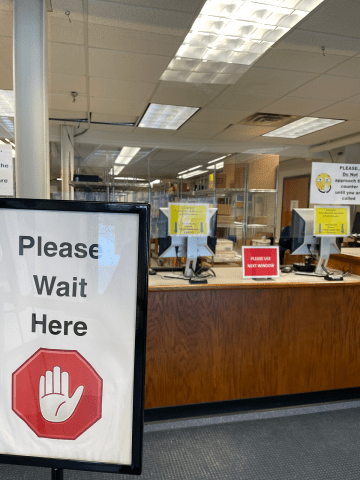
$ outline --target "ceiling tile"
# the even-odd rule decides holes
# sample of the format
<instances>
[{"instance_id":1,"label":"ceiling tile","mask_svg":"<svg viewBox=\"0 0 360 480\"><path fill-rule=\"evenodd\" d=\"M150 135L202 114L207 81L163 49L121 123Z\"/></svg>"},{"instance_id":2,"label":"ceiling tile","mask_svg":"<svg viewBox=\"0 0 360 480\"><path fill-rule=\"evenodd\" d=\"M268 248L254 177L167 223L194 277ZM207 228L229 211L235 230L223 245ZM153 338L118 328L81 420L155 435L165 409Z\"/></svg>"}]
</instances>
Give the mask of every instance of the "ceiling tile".
<instances>
[{"instance_id":1,"label":"ceiling tile","mask_svg":"<svg viewBox=\"0 0 360 480\"><path fill-rule=\"evenodd\" d=\"M177 137L194 138L211 138L223 131L229 124L202 123L198 122L193 122L189 121L183 125L177 132L175 136Z\"/></svg>"},{"instance_id":2,"label":"ceiling tile","mask_svg":"<svg viewBox=\"0 0 360 480\"><path fill-rule=\"evenodd\" d=\"M359 52L360 52L360 40L355 38L350 38L345 36L341 36L314 32L301 29L296 29L290 32L282 39L277 42L272 48L275 49L287 49L312 52L317 53L322 53L321 47L325 45L325 55L330 54L345 56L352 56Z\"/></svg>"},{"instance_id":3,"label":"ceiling tile","mask_svg":"<svg viewBox=\"0 0 360 480\"><path fill-rule=\"evenodd\" d=\"M13 6L13 1L11 0L1 0L0 5L0 9L3 10L12 10Z\"/></svg>"},{"instance_id":4,"label":"ceiling tile","mask_svg":"<svg viewBox=\"0 0 360 480\"><path fill-rule=\"evenodd\" d=\"M51 0L52 11L47 15L51 17L56 17L66 19L70 24L68 16L65 14L65 10L70 12L70 18L71 22L75 21L80 22L83 20L83 4L82 0Z\"/></svg>"},{"instance_id":5,"label":"ceiling tile","mask_svg":"<svg viewBox=\"0 0 360 480\"><path fill-rule=\"evenodd\" d=\"M73 102L71 95L55 94L49 94L49 109L59 110L78 111L87 111L87 100L85 96L80 95L76 98L76 102Z\"/></svg>"},{"instance_id":6,"label":"ceiling tile","mask_svg":"<svg viewBox=\"0 0 360 480\"><path fill-rule=\"evenodd\" d=\"M152 154L151 158L153 161L153 159L157 161L174 161L187 156L193 153L192 151L186 151L170 150L160 149L162 150L155 152L157 153Z\"/></svg>"},{"instance_id":7,"label":"ceiling tile","mask_svg":"<svg viewBox=\"0 0 360 480\"><path fill-rule=\"evenodd\" d=\"M125 3L129 5L133 5L142 6L149 8L168 10L172 10L176 11L193 13L197 11L201 7L205 0L181 0L181 2L178 0L111 0L112 3ZM110 1L108 0L100 0L103 1Z\"/></svg>"},{"instance_id":8,"label":"ceiling tile","mask_svg":"<svg viewBox=\"0 0 360 480\"><path fill-rule=\"evenodd\" d=\"M7 36L12 37L13 33L13 18L12 11L4 10L0 10L0 35L3 36Z\"/></svg>"},{"instance_id":9,"label":"ceiling tile","mask_svg":"<svg viewBox=\"0 0 360 480\"><path fill-rule=\"evenodd\" d=\"M327 72L327 74L332 75L336 75L348 77L354 77L359 78L360 76L360 57L356 57L348 59L340 65L334 68Z\"/></svg>"},{"instance_id":10,"label":"ceiling tile","mask_svg":"<svg viewBox=\"0 0 360 480\"><path fill-rule=\"evenodd\" d=\"M204 106L208 103L227 87L223 85L197 84L191 84L179 82L166 82L162 81L151 101L152 103L156 103L172 105L200 107Z\"/></svg>"},{"instance_id":11,"label":"ceiling tile","mask_svg":"<svg viewBox=\"0 0 360 480\"><path fill-rule=\"evenodd\" d=\"M134 132L135 135L159 135L168 137L169 136L173 136L177 130L163 129L149 128L137 127Z\"/></svg>"},{"instance_id":12,"label":"ceiling tile","mask_svg":"<svg viewBox=\"0 0 360 480\"><path fill-rule=\"evenodd\" d=\"M266 113L272 113L290 115L296 115L305 116L310 114L315 111L326 107L330 105L335 102L332 100L323 100L302 98L298 98L286 96L266 107Z\"/></svg>"},{"instance_id":13,"label":"ceiling tile","mask_svg":"<svg viewBox=\"0 0 360 480\"><path fill-rule=\"evenodd\" d=\"M12 90L13 88L13 81L12 72L5 66L4 62L3 62L0 57L0 89L5 90Z\"/></svg>"},{"instance_id":14,"label":"ceiling tile","mask_svg":"<svg viewBox=\"0 0 360 480\"><path fill-rule=\"evenodd\" d=\"M84 39L83 22L72 20L70 23L67 17L64 18L55 16L48 16L48 41L52 42L72 44L83 45L84 43Z\"/></svg>"},{"instance_id":15,"label":"ceiling tile","mask_svg":"<svg viewBox=\"0 0 360 480\"><path fill-rule=\"evenodd\" d=\"M238 82L229 88L228 91L236 92L240 92L243 94L251 94L274 95L282 96L316 77L316 74L312 73L295 72L293 71L267 68L253 67L243 75Z\"/></svg>"},{"instance_id":16,"label":"ceiling tile","mask_svg":"<svg viewBox=\"0 0 360 480\"><path fill-rule=\"evenodd\" d=\"M90 100L90 111L95 113L99 113L115 115L128 116L138 116L142 114L147 106L147 103L137 103L139 102L129 103L119 102L112 99L92 98Z\"/></svg>"},{"instance_id":17,"label":"ceiling tile","mask_svg":"<svg viewBox=\"0 0 360 480\"><path fill-rule=\"evenodd\" d=\"M313 112L311 116L317 117L337 119L342 119L349 120L353 119L360 118L360 105L355 103L350 103L340 102L333 105L318 111Z\"/></svg>"},{"instance_id":18,"label":"ceiling tile","mask_svg":"<svg viewBox=\"0 0 360 480\"><path fill-rule=\"evenodd\" d=\"M80 76L85 75L85 61L84 48L81 46L58 44L49 43L49 60L50 64L51 72L58 73L64 73L71 75L76 75Z\"/></svg>"},{"instance_id":19,"label":"ceiling tile","mask_svg":"<svg viewBox=\"0 0 360 480\"><path fill-rule=\"evenodd\" d=\"M323 99L334 100L332 101L342 100L360 92L360 79L347 77L334 76L326 75L322 75L296 90L292 92L292 96L306 98Z\"/></svg>"},{"instance_id":20,"label":"ceiling tile","mask_svg":"<svg viewBox=\"0 0 360 480\"><path fill-rule=\"evenodd\" d=\"M111 79L98 78L90 77L90 95L93 97L115 99L119 101L125 101L126 103L148 101L154 89L156 84L132 82L121 82Z\"/></svg>"},{"instance_id":21,"label":"ceiling tile","mask_svg":"<svg viewBox=\"0 0 360 480\"><path fill-rule=\"evenodd\" d=\"M312 31L327 33L334 35L344 35L345 32L347 37L360 38L359 21L359 4L358 0L330 0L319 6L317 10L302 23L301 28Z\"/></svg>"},{"instance_id":22,"label":"ceiling tile","mask_svg":"<svg viewBox=\"0 0 360 480\"><path fill-rule=\"evenodd\" d=\"M13 39L10 37L0 36L0 57L6 67L10 71L12 76L13 51L12 46Z\"/></svg>"},{"instance_id":23,"label":"ceiling tile","mask_svg":"<svg viewBox=\"0 0 360 480\"><path fill-rule=\"evenodd\" d=\"M180 36L184 36L190 28L194 20L193 14L176 11L163 10L117 3L110 3L101 1L89 0L89 23L94 23L128 29L132 29L169 35Z\"/></svg>"},{"instance_id":24,"label":"ceiling tile","mask_svg":"<svg viewBox=\"0 0 360 480\"><path fill-rule=\"evenodd\" d=\"M274 128L264 127L260 127L240 125L232 125L224 131L215 137L216 139L233 141L244 140L262 135L270 131L274 130Z\"/></svg>"},{"instance_id":25,"label":"ceiling tile","mask_svg":"<svg viewBox=\"0 0 360 480\"><path fill-rule=\"evenodd\" d=\"M348 98L343 102L347 103L360 103L360 94L353 96Z\"/></svg>"},{"instance_id":26,"label":"ceiling tile","mask_svg":"<svg viewBox=\"0 0 360 480\"><path fill-rule=\"evenodd\" d=\"M146 32L139 30L125 29L114 27L95 24L89 24L88 28L89 46L111 50L116 50L150 54L163 55L173 57L180 46L182 42L182 37Z\"/></svg>"},{"instance_id":27,"label":"ceiling tile","mask_svg":"<svg viewBox=\"0 0 360 480\"><path fill-rule=\"evenodd\" d=\"M75 91L81 94L86 94L86 77L84 76L69 75L60 73L49 73L49 92L54 93L67 92L69 95L71 91Z\"/></svg>"},{"instance_id":28,"label":"ceiling tile","mask_svg":"<svg viewBox=\"0 0 360 480\"><path fill-rule=\"evenodd\" d=\"M277 49L275 50L270 50L257 61L256 66L277 69L281 69L306 72L315 73L323 73L347 59L348 57L337 55L326 54L325 57L322 52L316 53L312 52L296 51L284 49Z\"/></svg>"},{"instance_id":29,"label":"ceiling tile","mask_svg":"<svg viewBox=\"0 0 360 480\"><path fill-rule=\"evenodd\" d=\"M192 118L192 122L222 123L231 124L235 124L251 115L251 112L245 112L233 110L218 109L214 109L204 108L197 112Z\"/></svg>"},{"instance_id":30,"label":"ceiling tile","mask_svg":"<svg viewBox=\"0 0 360 480\"><path fill-rule=\"evenodd\" d=\"M87 117L87 112L85 111L78 111L58 110L50 109L49 112L49 118L58 119L86 119Z\"/></svg>"},{"instance_id":31,"label":"ceiling tile","mask_svg":"<svg viewBox=\"0 0 360 480\"><path fill-rule=\"evenodd\" d=\"M91 121L94 122L115 123L134 123L136 122L138 118L137 116L123 115L115 115L96 113L92 113L91 117Z\"/></svg>"},{"instance_id":32,"label":"ceiling tile","mask_svg":"<svg viewBox=\"0 0 360 480\"><path fill-rule=\"evenodd\" d=\"M147 82L152 83L157 82L170 61L169 57L153 55L147 55L135 53L112 51L108 50L96 49L91 48L89 51L89 62L90 76L102 78L109 78L116 79L120 81L139 81L139 79L146 79Z\"/></svg>"},{"instance_id":33,"label":"ceiling tile","mask_svg":"<svg viewBox=\"0 0 360 480\"><path fill-rule=\"evenodd\" d=\"M128 126L107 125L96 124L94 126L92 123L91 128L92 130L93 126L95 130L100 131L112 132L127 133L131 133L134 131L134 127Z\"/></svg>"},{"instance_id":34,"label":"ceiling tile","mask_svg":"<svg viewBox=\"0 0 360 480\"><path fill-rule=\"evenodd\" d=\"M274 102L280 98L274 95L258 95L242 94L238 92L232 92L226 91L217 98L206 107L212 109L226 109L233 110L248 111L254 113L258 111L262 111L266 106Z\"/></svg>"}]
</instances>

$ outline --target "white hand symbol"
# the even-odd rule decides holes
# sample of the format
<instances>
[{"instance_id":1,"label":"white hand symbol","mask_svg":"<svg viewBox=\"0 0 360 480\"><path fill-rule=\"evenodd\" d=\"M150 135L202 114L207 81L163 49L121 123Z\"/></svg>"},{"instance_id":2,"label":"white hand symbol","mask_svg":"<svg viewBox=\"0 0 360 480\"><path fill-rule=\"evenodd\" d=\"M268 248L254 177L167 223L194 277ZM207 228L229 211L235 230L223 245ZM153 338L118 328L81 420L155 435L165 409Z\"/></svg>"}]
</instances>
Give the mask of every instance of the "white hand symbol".
<instances>
[{"instance_id":1,"label":"white hand symbol","mask_svg":"<svg viewBox=\"0 0 360 480\"><path fill-rule=\"evenodd\" d=\"M81 398L84 389L83 385L78 387L71 398L69 398L69 376L68 372L61 372L60 367L55 366L52 371L46 371L45 376L40 376L39 389L39 400L41 413L45 420L58 423L67 420L74 412Z\"/></svg>"}]
</instances>

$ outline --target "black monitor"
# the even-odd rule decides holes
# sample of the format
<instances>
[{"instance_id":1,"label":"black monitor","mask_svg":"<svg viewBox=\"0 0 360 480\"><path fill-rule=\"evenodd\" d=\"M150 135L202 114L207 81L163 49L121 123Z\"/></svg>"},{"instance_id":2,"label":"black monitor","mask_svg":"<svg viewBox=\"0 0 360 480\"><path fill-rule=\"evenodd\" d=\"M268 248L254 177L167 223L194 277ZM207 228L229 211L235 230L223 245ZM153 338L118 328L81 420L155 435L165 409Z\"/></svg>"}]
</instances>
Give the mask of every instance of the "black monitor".
<instances>
[{"instance_id":1,"label":"black monitor","mask_svg":"<svg viewBox=\"0 0 360 480\"><path fill-rule=\"evenodd\" d=\"M355 235L359 235L360 233L360 212L357 212L355 218L352 229L352 231L351 233Z\"/></svg>"}]
</instances>

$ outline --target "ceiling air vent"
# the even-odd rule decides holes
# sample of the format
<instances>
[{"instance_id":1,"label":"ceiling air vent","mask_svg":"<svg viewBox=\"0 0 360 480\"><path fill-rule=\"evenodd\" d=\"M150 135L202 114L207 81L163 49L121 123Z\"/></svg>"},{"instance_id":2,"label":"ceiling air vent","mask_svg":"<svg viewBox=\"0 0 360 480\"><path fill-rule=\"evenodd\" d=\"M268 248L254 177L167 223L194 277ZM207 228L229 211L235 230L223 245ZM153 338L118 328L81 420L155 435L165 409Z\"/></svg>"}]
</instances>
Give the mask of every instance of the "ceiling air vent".
<instances>
[{"instance_id":1,"label":"ceiling air vent","mask_svg":"<svg viewBox=\"0 0 360 480\"><path fill-rule=\"evenodd\" d=\"M264 113L258 112L247 118L238 123L242 125L258 126L269 127L280 127L292 122L300 118L297 116L276 114L268 113Z\"/></svg>"}]
</instances>

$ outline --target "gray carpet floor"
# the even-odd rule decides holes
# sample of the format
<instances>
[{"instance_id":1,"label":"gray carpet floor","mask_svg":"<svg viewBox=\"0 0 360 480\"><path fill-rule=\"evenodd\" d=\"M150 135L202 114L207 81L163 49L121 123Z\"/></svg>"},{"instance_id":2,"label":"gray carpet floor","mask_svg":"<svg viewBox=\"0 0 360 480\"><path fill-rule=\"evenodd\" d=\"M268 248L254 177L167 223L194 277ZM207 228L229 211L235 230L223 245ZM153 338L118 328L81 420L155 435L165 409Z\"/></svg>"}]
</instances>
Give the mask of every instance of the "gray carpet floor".
<instances>
[{"instance_id":1,"label":"gray carpet floor","mask_svg":"<svg viewBox=\"0 0 360 480\"><path fill-rule=\"evenodd\" d=\"M157 430L146 431L144 437L143 480L281 480L358 480L360 476L360 408L350 408L345 404L345 408L306 414L278 416L268 418L246 419L238 414L238 422L233 418L228 421L199 425L189 423L176 428L170 423L167 430L162 423ZM0 465L0 478L6 480L50 480L50 470L41 468ZM64 480L113 480L117 479L130 480L134 476L74 471L65 471Z\"/></svg>"}]
</instances>

